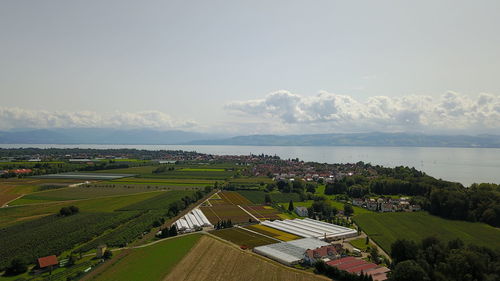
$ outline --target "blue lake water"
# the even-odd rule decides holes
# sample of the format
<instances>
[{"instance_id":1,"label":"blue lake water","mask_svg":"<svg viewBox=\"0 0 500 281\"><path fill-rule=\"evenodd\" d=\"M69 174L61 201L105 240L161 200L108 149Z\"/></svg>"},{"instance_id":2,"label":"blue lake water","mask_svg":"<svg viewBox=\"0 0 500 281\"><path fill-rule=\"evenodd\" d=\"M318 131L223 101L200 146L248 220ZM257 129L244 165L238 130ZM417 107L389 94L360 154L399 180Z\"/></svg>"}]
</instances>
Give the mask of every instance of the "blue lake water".
<instances>
[{"instance_id":1,"label":"blue lake water","mask_svg":"<svg viewBox=\"0 0 500 281\"><path fill-rule=\"evenodd\" d=\"M298 158L302 160L331 163L352 163L360 161L391 167L403 165L413 167L437 178L460 182L465 185L469 185L475 182L487 182L500 183L500 148L454 148L420 147L359 147L329 146L245 146L201 145L63 145L41 144L32 145L22 144L0 144L0 148L28 147L49 148L76 148L130 148L152 150L183 150L220 155L237 155L260 154L277 155L283 158Z\"/></svg>"}]
</instances>

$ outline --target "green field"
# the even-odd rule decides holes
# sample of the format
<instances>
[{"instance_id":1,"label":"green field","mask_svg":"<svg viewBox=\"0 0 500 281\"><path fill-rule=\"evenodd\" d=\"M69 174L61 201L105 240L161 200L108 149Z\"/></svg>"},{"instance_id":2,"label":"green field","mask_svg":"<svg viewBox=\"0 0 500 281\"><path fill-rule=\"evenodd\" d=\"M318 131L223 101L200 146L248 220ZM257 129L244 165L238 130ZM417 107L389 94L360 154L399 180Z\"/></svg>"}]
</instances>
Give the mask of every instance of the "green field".
<instances>
[{"instance_id":1,"label":"green field","mask_svg":"<svg viewBox=\"0 0 500 281\"><path fill-rule=\"evenodd\" d=\"M299 194L295 193L283 193L277 192L267 193L263 191L255 190L237 190L237 192L255 204L264 204L265 202L265 195L269 193L273 202L287 203L291 200L293 200L293 202L297 202L301 200Z\"/></svg>"},{"instance_id":2,"label":"green field","mask_svg":"<svg viewBox=\"0 0 500 281\"><path fill-rule=\"evenodd\" d=\"M164 209L168 209L170 204L183 198L183 197L192 195L194 193L191 191L179 191L170 191L161 193L156 196L149 198L145 200L128 205L121 208L118 210L147 210Z\"/></svg>"},{"instance_id":3,"label":"green field","mask_svg":"<svg viewBox=\"0 0 500 281\"><path fill-rule=\"evenodd\" d=\"M435 216L430 215L425 212L414 212L412 213L402 212L400 213L381 213L361 214L354 217L354 221L376 242L386 251L390 251L391 244L397 239L403 238L412 240L419 241L428 236L434 236L444 241L448 241L456 238L460 238L466 243L470 243L493 248L500 249L500 229L481 223L476 223L461 221L448 220Z\"/></svg>"},{"instance_id":4,"label":"green field","mask_svg":"<svg viewBox=\"0 0 500 281\"><path fill-rule=\"evenodd\" d=\"M129 254L120 259L114 259L108 262L114 263L108 269L91 280L114 281L121 281L125 280L130 281L161 281L173 268L190 250L200 238L201 234L193 234L163 241L151 246L132 250Z\"/></svg>"},{"instance_id":5,"label":"green field","mask_svg":"<svg viewBox=\"0 0 500 281\"><path fill-rule=\"evenodd\" d=\"M94 171L100 173L136 174L142 178L165 179L188 179L221 180L232 177L235 173L235 171L230 171L220 168L206 168L206 166L199 168L199 166L190 167L190 166L183 167L179 169L171 171L167 171L156 174L152 172L160 166L141 166L139 167L134 167L122 169L114 169Z\"/></svg>"},{"instance_id":6,"label":"green field","mask_svg":"<svg viewBox=\"0 0 500 281\"><path fill-rule=\"evenodd\" d=\"M349 245L350 244L354 247L360 250L365 251L369 245L370 244L366 244L366 239L364 238L358 238L360 239L356 239L349 241Z\"/></svg>"},{"instance_id":7,"label":"green field","mask_svg":"<svg viewBox=\"0 0 500 281\"><path fill-rule=\"evenodd\" d=\"M116 196L134 194L138 193L155 191L155 188L148 188L144 186L139 186L134 188L116 187L72 187L52 190L33 193L25 196L10 203L11 206L18 205L35 203L39 203L47 201L57 201L74 200L95 198L109 196Z\"/></svg>"},{"instance_id":8,"label":"green field","mask_svg":"<svg viewBox=\"0 0 500 281\"><path fill-rule=\"evenodd\" d=\"M201 186L212 185L216 182L214 180L192 179L172 179L150 178L124 178L105 182L102 182L106 184L121 183L128 183L145 184L145 185L149 184L172 185L186 185Z\"/></svg>"},{"instance_id":9,"label":"green field","mask_svg":"<svg viewBox=\"0 0 500 281\"><path fill-rule=\"evenodd\" d=\"M139 166L137 167L126 168L120 169L113 169L103 170L91 171L91 173L103 173L122 174L136 174L140 175L145 174L152 174L152 172L159 166Z\"/></svg>"},{"instance_id":10,"label":"green field","mask_svg":"<svg viewBox=\"0 0 500 281\"><path fill-rule=\"evenodd\" d=\"M226 169L210 168L181 168L180 171L187 172L224 172L225 170Z\"/></svg>"},{"instance_id":11,"label":"green field","mask_svg":"<svg viewBox=\"0 0 500 281\"><path fill-rule=\"evenodd\" d=\"M80 211L97 212L110 212L150 198L163 193L160 191L158 192L151 192L120 196L89 199L65 202L59 202L10 207L6 208L0 208L0 227L23 221L39 218L40 217L57 213L62 207L67 206L74 205L80 208Z\"/></svg>"}]
</instances>

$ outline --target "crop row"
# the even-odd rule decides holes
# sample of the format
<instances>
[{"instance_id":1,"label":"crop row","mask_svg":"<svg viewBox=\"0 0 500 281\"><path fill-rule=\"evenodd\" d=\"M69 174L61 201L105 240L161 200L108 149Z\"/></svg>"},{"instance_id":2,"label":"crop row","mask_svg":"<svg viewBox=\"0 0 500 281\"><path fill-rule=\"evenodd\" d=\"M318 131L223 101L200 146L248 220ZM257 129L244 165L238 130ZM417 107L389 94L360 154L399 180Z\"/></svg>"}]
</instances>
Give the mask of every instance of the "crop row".
<instances>
[{"instance_id":1,"label":"crop row","mask_svg":"<svg viewBox=\"0 0 500 281\"><path fill-rule=\"evenodd\" d=\"M0 270L4 269L12 259L17 258L32 263L39 257L50 255L58 255L64 251L70 249L76 245L90 240L108 229L114 228L128 220L133 216L138 214L135 212L123 212L119 213L82 213L64 217L53 215L11 226L0 230Z\"/></svg>"}]
</instances>

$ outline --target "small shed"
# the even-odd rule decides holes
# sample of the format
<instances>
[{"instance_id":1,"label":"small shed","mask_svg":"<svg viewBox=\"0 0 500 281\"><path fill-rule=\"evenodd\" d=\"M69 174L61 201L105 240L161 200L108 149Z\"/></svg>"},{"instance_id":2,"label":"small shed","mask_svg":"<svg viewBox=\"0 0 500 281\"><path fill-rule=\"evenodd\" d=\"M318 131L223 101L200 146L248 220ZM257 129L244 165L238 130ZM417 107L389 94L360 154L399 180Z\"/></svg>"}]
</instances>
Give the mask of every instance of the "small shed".
<instances>
[{"instance_id":1,"label":"small shed","mask_svg":"<svg viewBox=\"0 0 500 281\"><path fill-rule=\"evenodd\" d=\"M52 256L41 257L43 258L38 258L38 265L40 269L44 269L49 268L56 266L60 265L59 264L57 257L54 255L50 255Z\"/></svg>"}]
</instances>

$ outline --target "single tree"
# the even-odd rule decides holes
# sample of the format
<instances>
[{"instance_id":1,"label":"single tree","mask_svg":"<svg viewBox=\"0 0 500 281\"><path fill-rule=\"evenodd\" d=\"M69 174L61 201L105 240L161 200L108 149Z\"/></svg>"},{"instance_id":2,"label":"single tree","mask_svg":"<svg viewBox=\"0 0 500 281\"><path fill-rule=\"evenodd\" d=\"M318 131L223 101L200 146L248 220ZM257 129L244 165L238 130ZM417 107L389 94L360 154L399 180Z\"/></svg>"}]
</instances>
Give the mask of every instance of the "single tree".
<instances>
[{"instance_id":1,"label":"single tree","mask_svg":"<svg viewBox=\"0 0 500 281\"><path fill-rule=\"evenodd\" d=\"M344 207L344 215L348 217L349 217L354 213L354 209L353 209L352 205L348 204L345 204Z\"/></svg>"},{"instance_id":2,"label":"single tree","mask_svg":"<svg viewBox=\"0 0 500 281\"><path fill-rule=\"evenodd\" d=\"M265 198L264 199L266 200L264 200L266 204L271 204L272 202L272 200L270 194L265 194Z\"/></svg>"},{"instance_id":3,"label":"single tree","mask_svg":"<svg viewBox=\"0 0 500 281\"><path fill-rule=\"evenodd\" d=\"M395 268L392 272L391 280L396 281L429 281L430 279L429 277L422 267L413 260L409 260L398 263Z\"/></svg>"},{"instance_id":4,"label":"single tree","mask_svg":"<svg viewBox=\"0 0 500 281\"><path fill-rule=\"evenodd\" d=\"M288 208L288 211L292 212L294 210L293 201L294 200L290 200Z\"/></svg>"},{"instance_id":5,"label":"single tree","mask_svg":"<svg viewBox=\"0 0 500 281\"><path fill-rule=\"evenodd\" d=\"M113 254L111 250L106 250L103 255L103 258L106 259L111 259Z\"/></svg>"}]
</instances>

